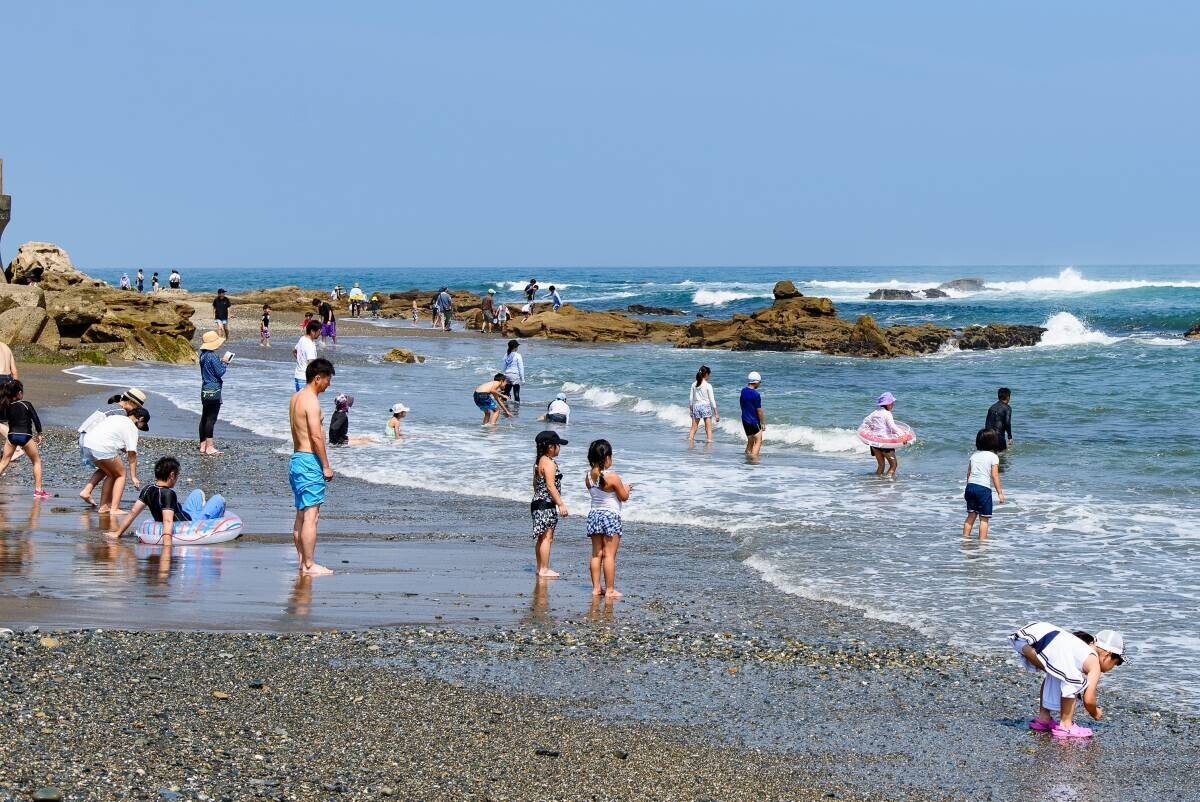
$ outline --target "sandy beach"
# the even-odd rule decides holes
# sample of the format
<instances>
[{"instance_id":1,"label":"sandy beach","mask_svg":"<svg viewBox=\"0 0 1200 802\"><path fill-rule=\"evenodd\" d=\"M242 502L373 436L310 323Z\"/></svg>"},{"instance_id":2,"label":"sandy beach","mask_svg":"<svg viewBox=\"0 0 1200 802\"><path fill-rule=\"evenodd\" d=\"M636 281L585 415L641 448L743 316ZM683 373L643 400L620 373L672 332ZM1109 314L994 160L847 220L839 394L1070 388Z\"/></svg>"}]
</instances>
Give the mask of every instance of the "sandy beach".
<instances>
[{"instance_id":1,"label":"sandy beach","mask_svg":"<svg viewBox=\"0 0 1200 802\"><path fill-rule=\"evenodd\" d=\"M194 416L154 400L152 433L141 441L143 466L165 452L180 457L185 481L223 495L246 520L246 537L222 547L178 549L165 561L162 549L103 541L100 518L73 497L81 477L70 427L108 393L51 369L32 366L25 372L51 429L44 451L53 500L33 502L19 466L0 497L4 549L0 559L0 621L18 634L0 644L4 715L0 720L0 788L15 799L50 785L70 799L372 798L607 799L1005 799L1034 794L1062 800L1098 798L1120 780L1125 799L1194 799L1195 791L1178 783L1194 764L1197 721L1111 692L1095 744L1062 744L1024 730L1037 682L1005 661L963 654L907 629L842 607L782 594L739 562L737 543L700 529L658 526L624 545L621 565L628 597L610 604L591 600L584 567L587 546L576 518L558 535L554 560L564 579L535 583L524 505L405 490L338 476L322 521L320 555L339 572L330 578L296 579L284 451L279 444L220 424L221 459L201 458L194 450Z\"/></svg>"}]
</instances>

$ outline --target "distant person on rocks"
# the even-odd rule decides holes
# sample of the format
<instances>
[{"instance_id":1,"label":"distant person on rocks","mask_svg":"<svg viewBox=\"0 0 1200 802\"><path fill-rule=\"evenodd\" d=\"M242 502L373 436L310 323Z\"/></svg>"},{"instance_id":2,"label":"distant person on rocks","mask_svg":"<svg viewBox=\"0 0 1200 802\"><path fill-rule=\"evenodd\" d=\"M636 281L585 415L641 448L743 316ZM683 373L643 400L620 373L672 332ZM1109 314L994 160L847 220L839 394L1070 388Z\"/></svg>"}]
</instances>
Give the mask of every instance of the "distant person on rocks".
<instances>
[{"instance_id":1,"label":"distant person on rocks","mask_svg":"<svg viewBox=\"0 0 1200 802\"><path fill-rule=\"evenodd\" d=\"M484 297L481 301L482 320L480 329L481 333L487 333L491 331L495 320L495 293L494 289L488 289Z\"/></svg>"},{"instance_id":2,"label":"distant person on rocks","mask_svg":"<svg viewBox=\"0 0 1200 802\"><path fill-rule=\"evenodd\" d=\"M382 303L382 298L378 292L373 292L369 299L368 306L370 314L372 318L378 318L380 315Z\"/></svg>"},{"instance_id":3,"label":"distant person on rocks","mask_svg":"<svg viewBox=\"0 0 1200 802\"><path fill-rule=\"evenodd\" d=\"M131 290L131 282L129 277L127 273L122 273L121 278L119 284L119 288L123 290Z\"/></svg>"},{"instance_id":4,"label":"distant person on rocks","mask_svg":"<svg viewBox=\"0 0 1200 802\"><path fill-rule=\"evenodd\" d=\"M750 458L755 459L759 456L766 425L765 417L762 408L762 400L759 390L762 381L761 376L756 370L748 373L747 386L742 389L740 396L741 420L747 439L745 452Z\"/></svg>"},{"instance_id":5,"label":"distant person on rocks","mask_svg":"<svg viewBox=\"0 0 1200 802\"><path fill-rule=\"evenodd\" d=\"M85 435L93 428L110 416L128 417L129 413L138 408L143 407L147 399L145 392L138 388L131 387L122 393L111 396L107 400L108 407L94 411L78 428L80 461L83 467L94 469L92 475L78 494L81 499L91 506L96 506L91 496L95 487L105 479L106 473L96 467L94 454L84 446Z\"/></svg>"},{"instance_id":6,"label":"distant person on rocks","mask_svg":"<svg viewBox=\"0 0 1200 802\"><path fill-rule=\"evenodd\" d=\"M142 489L137 500L119 527L105 532L105 538L118 539L126 532L144 509L148 509L154 521L162 525L162 544L170 547L175 524L193 521L215 520L224 517L227 503L219 493L208 498L200 488L193 489L184 502L180 503L175 488L179 477L180 465L177 459L172 456L163 456L156 462L154 468L155 482Z\"/></svg>"},{"instance_id":7,"label":"distant person on rocks","mask_svg":"<svg viewBox=\"0 0 1200 802\"><path fill-rule=\"evenodd\" d=\"M419 326L419 307L417 299L414 297L411 304L411 321L414 327Z\"/></svg>"},{"instance_id":8,"label":"distant person on rocks","mask_svg":"<svg viewBox=\"0 0 1200 802\"><path fill-rule=\"evenodd\" d=\"M566 395L560 391L547 407L547 412L537 420L552 423L569 424L570 408L566 400Z\"/></svg>"},{"instance_id":9,"label":"distant person on rocks","mask_svg":"<svg viewBox=\"0 0 1200 802\"><path fill-rule=\"evenodd\" d=\"M144 292L144 274L143 270L139 268L137 271L135 279L136 290L140 293Z\"/></svg>"},{"instance_id":10,"label":"distant person on rocks","mask_svg":"<svg viewBox=\"0 0 1200 802\"><path fill-rule=\"evenodd\" d=\"M976 518L979 518L979 536L982 541L988 537L990 518L993 512L993 488L1000 504L1005 503L1005 496L999 479L999 461L996 451L1000 436L993 430L985 428L978 431L976 438L976 451L970 457L964 494L967 510L967 515L963 525L963 538L970 537Z\"/></svg>"},{"instance_id":11,"label":"distant person on rocks","mask_svg":"<svg viewBox=\"0 0 1200 802\"><path fill-rule=\"evenodd\" d=\"M714 419L718 424L720 419L713 389L708 380L711 374L711 369L702 364L697 372L695 382L691 385L689 393L689 410L691 421L691 428L687 439L689 443L693 442L701 421L705 422L706 442L711 443L713 439L713 427Z\"/></svg>"},{"instance_id":12,"label":"distant person on rocks","mask_svg":"<svg viewBox=\"0 0 1200 802\"><path fill-rule=\"evenodd\" d=\"M9 381L19 378L19 374L18 367L13 354L8 344L0 341L0 389Z\"/></svg>"},{"instance_id":13,"label":"distant person on rocks","mask_svg":"<svg viewBox=\"0 0 1200 802\"><path fill-rule=\"evenodd\" d=\"M226 342L225 338L215 332L206 332L203 336L199 354L199 363L201 378L201 400L202 410L199 425L199 454L217 456L224 453L216 449L214 442L214 429L222 403L223 381L228 365L227 356L219 356L216 351Z\"/></svg>"},{"instance_id":14,"label":"distant person on rocks","mask_svg":"<svg viewBox=\"0 0 1200 802\"><path fill-rule=\"evenodd\" d=\"M586 531L592 546L589 567L593 596L604 595L608 600L622 597L615 585L615 563L623 531L621 515L623 503L628 501L633 486L624 482L619 474L612 471L613 457L611 444L607 440L599 439L591 443L588 453L589 470L585 476L585 487L589 494L591 503L586 522Z\"/></svg>"},{"instance_id":15,"label":"distant person on rocks","mask_svg":"<svg viewBox=\"0 0 1200 802\"><path fill-rule=\"evenodd\" d=\"M507 384L507 379L503 373L497 373L492 380L484 383L476 387L473 393L473 401L483 414L482 425L494 425L498 422L501 411L507 417L513 416L505 403L503 392Z\"/></svg>"},{"instance_id":16,"label":"distant person on rocks","mask_svg":"<svg viewBox=\"0 0 1200 802\"><path fill-rule=\"evenodd\" d=\"M178 270L172 270L169 276L168 282L171 289L181 289L181 275Z\"/></svg>"},{"instance_id":17,"label":"distant person on rocks","mask_svg":"<svg viewBox=\"0 0 1200 802\"><path fill-rule=\"evenodd\" d=\"M3 447L3 454L0 458L0 477L5 473L17 449L23 450L31 464L35 489L33 494L36 499L50 498L54 495L42 489L42 463L37 446L43 441L43 428L36 410L30 402L23 399L23 383L14 379L4 385L0 399L0 419L8 422L9 431Z\"/></svg>"},{"instance_id":18,"label":"distant person on rocks","mask_svg":"<svg viewBox=\"0 0 1200 802\"><path fill-rule=\"evenodd\" d=\"M453 307L453 300L446 287L442 287L437 298L437 303L443 326L444 331L450 331Z\"/></svg>"},{"instance_id":19,"label":"distant person on rocks","mask_svg":"<svg viewBox=\"0 0 1200 802\"><path fill-rule=\"evenodd\" d=\"M1097 703L1097 688L1103 674L1122 664L1125 649L1123 636L1114 630L1102 630L1093 638L1086 632L1072 633L1046 622L1036 622L1021 628L1008 637L1010 644L1020 657L1024 669L1033 673L1044 672L1038 712L1028 725L1031 730L1050 733L1056 739L1085 739L1093 736L1093 730L1074 723L1073 719L1078 699L1094 720L1102 720L1104 711ZM1060 712L1060 721L1054 722L1053 712Z\"/></svg>"},{"instance_id":20,"label":"distant person on rocks","mask_svg":"<svg viewBox=\"0 0 1200 802\"><path fill-rule=\"evenodd\" d=\"M501 334L506 333L510 315L510 311L506 304L500 303L495 310L495 318L498 330Z\"/></svg>"},{"instance_id":21,"label":"distant person on rocks","mask_svg":"<svg viewBox=\"0 0 1200 802\"><path fill-rule=\"evenodd\" d=\"M104 513L121 514L125 511L119 508L126 480L126 469L120 458L121 452L125 453L129 463L128 476L135 488L141 488L137 475L137 448L139 431L148 431L150 416L145 408L140 406L129 410L125 416L109 415L87 430L81 444L91 458L93 465L105 475L99 512Z\"/></svg>"},{"instance_id":22,"label":"distant person on rocks","mask_svg":"<svg viewBox=\"0 0 1200 802\"><path fill-rule=\"evenodd\" d=\"M432 320L431 327L436 329L442 327L440 307L438 301L440 293L437 293L430 302L431 316Z\"/></svg>"},{"instance_id":23,"label":"distant person on rocks","mask_svg":"<svg viewBox=\"0 0 1200 802\"><path fill-rule=\"evenodd\" d=\"M151 292L157 292L160 288L160 283L158 273L154 272L151 279Z\"/></svg>"},{"instance_id":24,"label":"distant person on rocks","mask_svg":"<svg viewBox=\"0 0 1200 802\"><path fill-rule=\"evenodd\" d=\"M365 300L365 295L358 282L354 282L348 296L351 313L351 317L360 317Z\"/></svg>"},{"instance_id":25,"label":"distant person on rocks","mask_svg":"<svg viewBox=\"0 0 1200 802\"><path fill-rule=\"evenodd\" d=\"M229 335L229 325L231 301L226 295L226 291L223 289L218 289L217 294L212 304L214 311L214 316L216 333L222 337L227 339Z\"/></svg>"},{"instance_id":26,"label":"distant person on rocks","mask_svg":"<svg viewBox=\"0 0 1200 802\"><path fill-rule=\"evenodd\" d=\"M1010 405L1011 391L1008 387L1000 387L997 392L997 401L989 408L984 427L998 433L997 453L1004 452L1013 441L1011 426L1011 409Z\"/></svg>"},{"instance_id":27,"label":"distant person on rocks","mask_svg":"<svg viewBox=\"0 0 1200 802\"><path fill-rule=\"evenodd\" d=\"M397 402L390 409L390 416L385 424L384 435L385 439L398 440L402 437L401 428L401 422L407 415L409 408L402 403Z\"/></svg>"},{"instance_id":28,"label":"distant person on rocks","mask_svg":"<svg viewBox=\"0 0 1200 802\"><path fill-rule=\"evenodd\" d=\"M531 278L524 289L524 294L527 301L532 302L535 297L537 292L540 288L535 278Z\"/></svg>"},{"instance_id":29,"label":"distant person on rocks","mask_svg":"<svg viewBox=\"0 0 1200 802\"><path fill-rule=\"evenodd\" d=\"M305 332L298 340L293 350L293 356L296 362L296 367L294 373L294 391L299 392L307 382L307 368L310 363L317 358L316 340L320 337L321 329L321 322L310 318L305 328Z\"/></svg>"},{"instance_id":30,"label":"distant person on rocks","mask_svg":"<svg viewBox=\"0 0 1200 802\"><path fill-rule=\"evenodd\" d=\"M548 297L552 305L552 311L558 312L563 304L561 297L554 285L549 286L549 293Z\"/></svg>"},{"instance_id":31,"label":"distant person on rocks","mask_svg":"<svg viewBox=\"0 0 1200 802\"><path fill-rule=\"evenodd\" d=\"M270 347L270 330L271 310L268 304L263 304L262 315L260 322L260 338L259 347Z\"/></svg>"},{"instance_id":32,"label":"distant person on rocks","mask_svg":"<svg viewBox=\"0 0 1200 802\"><path fill-rule=\"evenodd\" d=\"M506 391L506 396L510 394L515 403L521 404L520 392L525 380L525 369L522 356L518 351L520 343L514 339L507 342L507 352L503 362L502 369L503 375L507 379L509 391Z\"/></svg>"},{"instance_id":33,"label":"distant person on rocks","mask_svg":"<svg viewBox=\"0 0 1200 802\"><path fill-rule=\"evenodd\" d=\"M570 515L567 506L561 495L562 474L555 460L562 446L569 443L553 430L539 432L535 439L536 455L533 477L533 497L530 506L535 544L536 577L541 578L558 578L560 573L551 570L549 566L553 538L560 518Z\"/></svg>"},{"instance_id":34,"label":"distant person on rocks","mask_svg":"<svg viewBox=\"0 0 1200 802\"><path fill-rule=\"evenodd\" d=\"M298 570L301 575L326 575L334 572L314 561L320 508L324 502L327 483L333 480L334 475L327 456L321 417L319 397L329 386L335 373L333 365L327 359L319 358L307 364L305 386L293 395L289 405L289 419L293 445L293 453L289 466L289 482L294 495L296 512L293 530L294 542L298 557Z\"/></svg>"}]
</instances>

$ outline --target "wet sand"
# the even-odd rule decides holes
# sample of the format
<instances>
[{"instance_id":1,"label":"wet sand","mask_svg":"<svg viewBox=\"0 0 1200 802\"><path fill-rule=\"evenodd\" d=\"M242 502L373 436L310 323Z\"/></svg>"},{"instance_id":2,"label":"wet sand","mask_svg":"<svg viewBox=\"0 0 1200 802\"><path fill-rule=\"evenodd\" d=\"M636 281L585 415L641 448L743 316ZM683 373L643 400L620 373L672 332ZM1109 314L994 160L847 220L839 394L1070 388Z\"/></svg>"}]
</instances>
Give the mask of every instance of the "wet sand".
<instances>
[{"instance_id":1,"label":"wet sand","mask_svg":"<svg viewBox=\"0 0 1200 802\"><path fill-rule=\"evenodd\" d=\"M143 458L174 450L184 461L184 476L227 495L234 511L247 512L249 537L206 556L175 555L163 576L160 551L104 543L60 476L82 479L70 432L56 432L47 453L47 475L63 497L37 505L28 496L28 470L4 481L0 625L39 621L71 628L265 630L375 628L363 633L267 635L165 632L68 634L48 648L31 634L0 645L0 681L7 690L0 729L0 795L56 782L77 790L68 798L127 799L134 790L233 797L316 798L343 784L347 798L378 798L382 787L408 798L611 799L903 798L1192 800L1198 721L1101 686L1107 714L1093 743L1060 743L1025 730L1038 682L1003 659L961 654L904 627L868 619L853 610L781 594L740 563L736 543L712 531L682 527L637 527L622 547L623 600L593 605L584 569L586 546L580 518L569 519L555 543L554 562L564 579L536 583L523 505L489 502L485 526L479 500L335 480L318 554L341 574L297 584L282 452L256 437L229 438L229 458L202 460L187 443L158 439L156 429ZM270 696L248 684L263 677Z\"/></svg>"}]
</instances>

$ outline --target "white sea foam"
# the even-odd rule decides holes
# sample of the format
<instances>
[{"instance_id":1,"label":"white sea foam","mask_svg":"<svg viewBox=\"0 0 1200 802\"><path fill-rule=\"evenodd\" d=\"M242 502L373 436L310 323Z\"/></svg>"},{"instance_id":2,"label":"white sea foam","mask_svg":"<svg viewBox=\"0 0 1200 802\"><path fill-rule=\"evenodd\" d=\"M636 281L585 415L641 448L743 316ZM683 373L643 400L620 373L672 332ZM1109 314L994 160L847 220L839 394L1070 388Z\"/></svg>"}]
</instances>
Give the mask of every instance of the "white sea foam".
<instances>
[{"instance_id":1,"label":"white sea foam","mask_svg":"<svg viewBox=\"0 0 1200 802\"><path fill-rule=\"evenodd\" d=\"M1080 319L1068 312L1059 312L1047 319L1043 325L1047 329L1039 341L1038 346L1048 347L1093 344L1107 345L1118 342L1121 338L1110 336L1090 328Z\"/></svg>"},{"instance_id":2,"label":"white sea foam","mask_svg":"<svg viewBox=\"0 0 1200 802\"><path fill-rule=\"evenodd\" d=\"M1200 281L1174 280L1148 280L1134 279L1113 281L1088 279L1075 267L1066 267L1056 276L1040 277L1024 281L1015 281L987 282L985 285L988 290L996 290L1017 293L1092 293L1153 287L1200 288Z\"/></svg>"},{"instance_id":3,"label":"white sea foam","mask_svg":"<svg viewBox=\"0 0 1200 802\"><path fill-rule=\"evenodd\" d=\"M734 301L760 297L770 297L769 293L764 295L751 292L727 290L715 290L699 289L692 295L692 302L698 305L715 306L722 306Z\"/></svg>"}]
</instances>

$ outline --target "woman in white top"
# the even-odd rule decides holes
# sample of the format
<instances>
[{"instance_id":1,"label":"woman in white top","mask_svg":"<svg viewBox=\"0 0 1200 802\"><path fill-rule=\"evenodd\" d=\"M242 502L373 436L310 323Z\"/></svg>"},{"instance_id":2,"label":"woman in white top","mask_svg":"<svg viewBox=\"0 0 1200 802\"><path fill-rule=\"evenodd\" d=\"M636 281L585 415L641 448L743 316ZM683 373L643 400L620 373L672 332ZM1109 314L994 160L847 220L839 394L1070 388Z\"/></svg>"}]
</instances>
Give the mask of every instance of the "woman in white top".
<instances>
[{"instance_id":1,"label":"woman in white top","mask_svg":"<svg viewBox=\"0 0 1200 802\"><path fill-rule=\"evenodd\" d=\"M519 342L514 339L508 342L506 355L503 362L502 371L506 379L514 401L519 404L521 400L520 394L521 388L525 381L525 370L522 355L518 352Z\"/></svg>"},{"instance_id":2,"label":"woman in white top","mask_svg":"<svg viewBox=\"0 0 1200 802\"><path fill-rule=\"evenodd\" d=\"M622 503L628 500L632 486L625 483L619 475L610 470L613 461L611 444L606 440L601 439L592 442L588 450L589 470L585 477L585 485L590 495L591 505L586 524L586 531L592 543L592 549L589 565L594 597L605 595L607 599L615 599L624 595L615 589L615 561L623 530L621 518ZM600 579L603 570L603 585Z\"/></svg>"},{"instance_id":3,"label":"woman in white top","mask_svg":"<svg viewBox=\"0 0 1200 802\"><path fill-rule=\"evenodd\" d=\"M119 507L124 488L126 473L120 455L123 450L128 456L130 480L136 489L141 487L137 475L137 453L138 431L148 431L149 413L142 407L135 407L124 415L111 415L92 426L84 434L80 445L91 454L95 467L105 475L101 498L100 512L108 512L115 515L125 513Z\"/></svg>"},{"instance_id":4,"label":"woman in white top","mask_svg":"<svg viewBox=\"0 0 1200 802\"><path fill-rule=\"evenodd\" d=\"M706 441L711 444L714 419L719 424L719 413L712 387L708 380L711 374L710 369L706 366L702 365L696 375L695 383L690 387L689 400L689 409L691 420L691 427L688 437L688 443L693 442L701 419L704 423L706 432Z\"/></svg>"}]
</instances>

